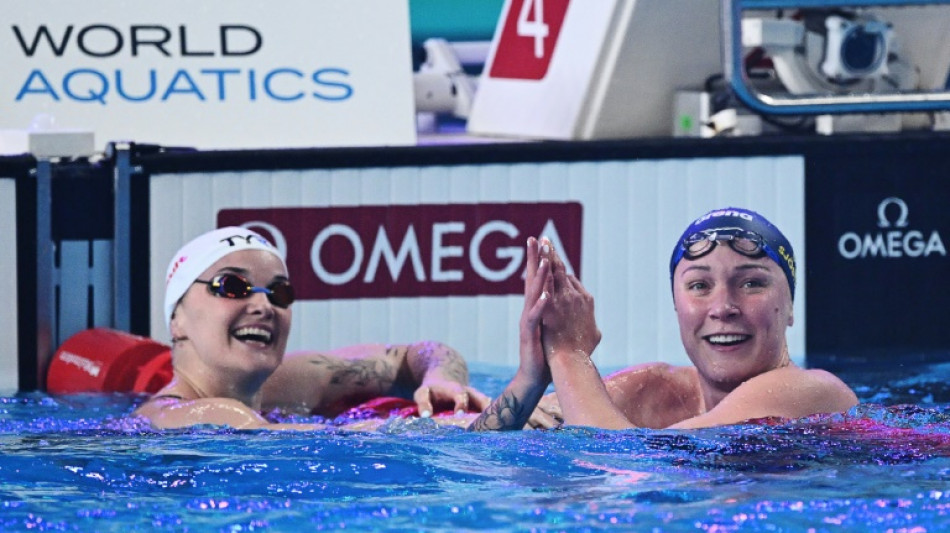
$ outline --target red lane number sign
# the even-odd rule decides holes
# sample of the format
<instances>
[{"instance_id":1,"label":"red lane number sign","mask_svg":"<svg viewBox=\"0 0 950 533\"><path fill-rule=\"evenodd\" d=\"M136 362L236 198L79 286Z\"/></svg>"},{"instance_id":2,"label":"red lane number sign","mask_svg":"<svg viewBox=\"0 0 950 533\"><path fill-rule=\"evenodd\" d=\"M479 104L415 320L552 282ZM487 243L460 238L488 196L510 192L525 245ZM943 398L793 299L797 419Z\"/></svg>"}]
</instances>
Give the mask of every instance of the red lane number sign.
<instances>
[{"instance_id":1,"label":"red lane number sign","mask_svg":"<svg viewBox=\"0 0 950 533\"><path fill-rule=\"evenodd\" d=\"M492 78L503 78L533 80L541 80L547 73L568 5L569 0L512 0L507 15L489 74Z\"/></svg>"}]
</instances>

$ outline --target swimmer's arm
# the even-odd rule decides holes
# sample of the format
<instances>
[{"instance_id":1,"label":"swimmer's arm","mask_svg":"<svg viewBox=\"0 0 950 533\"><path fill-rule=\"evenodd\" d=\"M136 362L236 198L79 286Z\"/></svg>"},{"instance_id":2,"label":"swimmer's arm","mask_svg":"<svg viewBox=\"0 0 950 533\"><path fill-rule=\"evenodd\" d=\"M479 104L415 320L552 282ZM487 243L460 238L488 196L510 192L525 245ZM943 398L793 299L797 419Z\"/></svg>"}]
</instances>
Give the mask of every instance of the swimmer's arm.
<instances>
[{"instance_id":1,"label":"swimmer's arm","mask_svg":"<svg viewBox=\"0 0 950 533\"><path fill-rule=\"evenodd\" d=\"M546 383L537 380L526 376L520 370L499 396L494 399L491 403L469 427L469 431L519 430L525 427L533 413L538 402L546 389ZM553 421L538 426L549 427L554 426Z\"/></svg>"},{"instance_id":2,"label":"swimmer's arm","mask_svg":"<svg viewBox=\"0 0 950 533\"><path fill-rule=\"evenodd\" d=\"M548 357L559 403L562 411L565 424L594 427L606 429L626 429L635 427L613 403L606 387L595 365L587 354L576 350L569 352L551 352Z\"/></svg>"},{"instance_id":3,"label":"swimmer's arm","mask_svg":"<svg viewBox=\"0 0 950 533\"><path fill-rule=\"evenodd\" d=\"M552 247L548 256L551 261L551 296L543 314L541 336L543 348L566 424L589 426L610 429L635 427L613 404L599 372L590 357L602 337L595 319L593 298L576 277L568 273L556 250Z\"/></svg>"},{"instance_id":4,"label":"swimmer's arm","mask_svg":"<svg viewBox=\"0 0 950 533\"><path fill-rule=\"evenodd\" d=\"M408 345L363 344L344 347L325 352L308 351L288 354L275 372L264 384L262 404L265 410L276 407L326 416L334 416L359 403L381 396L409 397L412 393L421 411L434 411L433 403L450 404L455 410L470 408L481 409L488 404L488 398L468 385L468 369L460 354L449 346L435 342L420 342Z\"/></svg>"},{"instance_id":5,"label":"swimmer's arm","mask_svg":"<svg viewBox=\"0 0 950 533\"><path fill-rule=\"evenodd\" d=\"M857 396L846 384L832 374L823 370L786 367L761 374L740 385L708 412L670 426L675 429L690 429L735 424L756 418L776 417L795 419L815 414L843 412L858 404Z\"/></svg>"},{"instance_id":6,"label":"swimmer's arm","mask_svg":"<svg viewBox=\"0 0 950 533\"><path fill-rule=\"evenodd\" d=\"M323 416L334 416L363 401L382 395L392 387L396 375L395 367L386 360L395 356L383 345L365 344L350 346L330 351L302 351L286 354L282 363L262 386L262 409L267 410L278 408L301 414L315 414Z\"/></svg>"},{"instance_id":7,"label":"swimmer's arm","mask_svg":"<svg viewBox=\"0 0 950 533\"><path fill-rule=\"evenodd\" d=\"M649 362L631 366L613 373L603 380L611 401L629 422L636 427L659 429L693 416L701 411L701 402L696 372L694 367L676 366L661 362Z\"/></svg>"},{"instance_id":8,"label":"swimmer's arm","mask_svg":"<svg viewBox=\"0 0 950 533\"><path fill-rule=\"evenodd\" d=\"M259 414L238 400L223 398L207 398L192 400L160 400L146 403L134 413L145 418L157 429L170 429L204 425L228 426L237 429L307 430L324 429L325 426L314 424L280 424L270 423Z\"/></svg>"},{"instance_id":9,"label":"swimmer's arm","mask_svg":"<svg viewBox=\"0 0 950 533\"><path fill-rule=\"evenodd\" d=\"M700 396L694 367L680 367L660 362L652 362L635 365L615 372L604 378L604 383L611 401L632 424L637 427L658 429L667 427L671 424L696 415L700 410ZM564 417L556 392L542 397L538 405L538 410L553 418L563 421Z\"/></svg>"},{"instance_id":10,"label":"swimmer's arm","mask_svg":"<svg viewBox=\"0 0 950 533\"><path fill-rule=\"evenodd\" d=\"M528 271L525 292L525 304L519 324L519 367L511 381L506 387L468 428L470 431L503 430L519 430L526 427L539 428L554 427L558 424L550 415L536 408L551 379L540 339L540 326L541 314L547 302L547 296L542 297L547 271L547 263L543 263L537 272ZM531 238L528 243L529 265L536 264L537 243Z\"/></svg>"},{"instance_id":11,"label":"swimmer's arm","mask_svg":"<svg viewBox=\"0 0 950 533\"><path fill-rule=\"evenodd\" d=\"M543 239L541 248L535 237L530 237L526 244L527 267L525 272L524 305L519 322L519 367L514 377L504 390L469 427L469 431L502 430L519 430L525 427L554 427L558 424L551 416L536 407L544 392L552 380L541 342L541 316L549 301L547 289L553 288L549 276L550 262L547 257L551 242Z\"/></svg>"},{"instance_id":12,"label":"swimmer's arm","mask_svg":"<svg viewBox=\"0 0 950 533\"><path fill-rule=\"evenodd\" d=\"M404 378L402 385L415 388L413 398L417 405L420 413L435 411L434 405L451 405L455 411L481 411L488 406L490 399L479 391L469 386L469 374L467 365L464 359L454 348L438 342L426 341L408 345L405 358L409 377L408 383ZM401 371L400 375L407 374Z\"/></svg>"},{"instance_id":13,"label":"swimmer's arm","mask_svg":"<svg viewBox=\"0 0 950 533\"><path fill-rule=\"evenodd\" d=\"M412 396L422 416L430 415L440 410L451 409L455 411L481 411L489 404L489 398L479 391L469 386L469 374L467 364L458 351L448 345L434 341L422 341L407 345L366 345L365 354L357 355L350 349L340 353L353 369L360 368L368 370L365 378L361 380L373 394L368 397L385 396ZM377 385L374 391L371 384L374 380ZM345 372L339 373L342 378Z\"/></svg>"}]
</instances>

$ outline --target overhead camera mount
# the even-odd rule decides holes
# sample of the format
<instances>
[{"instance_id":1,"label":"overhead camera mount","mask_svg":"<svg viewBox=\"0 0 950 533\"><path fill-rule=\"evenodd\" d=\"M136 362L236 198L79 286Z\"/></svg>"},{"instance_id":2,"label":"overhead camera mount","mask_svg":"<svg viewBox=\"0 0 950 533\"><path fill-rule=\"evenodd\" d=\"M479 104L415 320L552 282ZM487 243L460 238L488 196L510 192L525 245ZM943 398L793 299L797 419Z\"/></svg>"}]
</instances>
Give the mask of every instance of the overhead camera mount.
<instances>
[{"instance_id":1,"label":"overhead camera mount","mask_svg":"<svg viewBox=\"0 0 950 533\"><path fill-rule=\"evenodd\" d=\"M915 89L918 83L915 68L901 58L892 26L873 15L854 11L834 10L801 10L794 17L780 18L746 18L742 20L742 45L747 48L761 48L774 66L775 73L783 86L792 95L827 95L855 93L872 94L883 94Z\"/></svg>"},{"instance_id":2,"label":"overhead camera mount","mask_svg":"<svg viewBox=\"0 0 950 533\"><path fill-rule=\"evenodd\" d=\"M920 8L934 6L938 15L931 20L915 19L915 26L942 21L950 5L948 0L722 0L723 45L725 76L738 99L755 112L773 115L807 115L879 113L944 112L950 110L950 93L943 86L945 75L937 88L932 80L919 86L917 80L924 72L930 77L947 66L918 55L903 57L896 43L904 38L888 21L871 14L886 8ZM748 74L745 62L745 52L751 46L759 46L770 55L778 78L786 91L762 90ZM803 17L759 17L761 13L782 13L798 11ZM932 56L942 62L946 59L942 50L934 50ZM811 14L822 22L818 26L807 20ZM919 59L928 62L926 73L917 63Z\"/></svg>"}]
</instances>

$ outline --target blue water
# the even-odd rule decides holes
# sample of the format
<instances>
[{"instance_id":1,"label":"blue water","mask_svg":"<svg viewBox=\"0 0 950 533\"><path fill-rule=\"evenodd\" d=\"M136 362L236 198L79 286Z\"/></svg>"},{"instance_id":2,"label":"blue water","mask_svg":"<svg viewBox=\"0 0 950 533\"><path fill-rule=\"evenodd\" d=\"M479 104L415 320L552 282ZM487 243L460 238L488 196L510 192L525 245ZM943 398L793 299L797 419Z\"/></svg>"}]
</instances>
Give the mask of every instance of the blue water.
<instances>
[{"instance_id":1,"label":"blue water","mask_svg":"<svg viewBox=\"0 0 950 533\"><path fill-rule=\"evenodd\" d=\"M326 530L375 531L585 531L607 529L642 531L941 531L950 528L950 384L950 365L923 368L844 375L865 403L846 415L825 416L773 425L754 424L689 432L639 430L602 431L583 428L505 433L469 433L453 428L437 428L429 420L393 421L380 433L234 431L214 428L158 432L124 418L141 399L119 395L52 398L38 393L0 397L0 531L293 531ZM476 368L474 383L489 394L500 390L511 369Z\"/></svg>"}]
</instances>

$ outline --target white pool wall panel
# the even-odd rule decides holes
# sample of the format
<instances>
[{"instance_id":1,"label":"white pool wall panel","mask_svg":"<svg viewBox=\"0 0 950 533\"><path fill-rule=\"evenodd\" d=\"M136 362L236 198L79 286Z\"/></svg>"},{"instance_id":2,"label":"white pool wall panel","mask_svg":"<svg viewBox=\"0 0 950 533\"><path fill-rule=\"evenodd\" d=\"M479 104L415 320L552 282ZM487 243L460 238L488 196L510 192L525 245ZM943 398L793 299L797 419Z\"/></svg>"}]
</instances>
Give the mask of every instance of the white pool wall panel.
<instances>
[{"instance_id":1,"label":"white pool wall panel","mask_svg":"<svg viewBox=\"0 0 950 533\"><path fill-rule=\"evenodd\" d=\"M0 272L5 273L0 278L0 292L3 296L0 306L0 366L3 370L0 374L0 391L17 391L19 374L18 367L18 313L17 309L18 295L18 280L17 271L18 253L16 227L16 180L0 178L0 251Z\"/></svg>"},{"instance_id":2,"label":"white pool wall panel","mask_svg":"<svg viewBox=\"0 0 950 533\"><path fill-rule=\"evenodd\" d=\"M597 318L604 337L594 359L603 370L655 360L687 365L671 300L668 260L674 243L689 222L711 209L737 205L758 211L780 227L796 249L799 277L794 308L796 322L788 333L790 354L797 363L804 364L805 332L804 158L800 156L749 157L427 166L231 172L153 175L151 179L151 335L167 343L168 339L161 311L167 262L180 245L215 226L218 210L232 208L299 207L515 202L580 202L583 207L582 281L596 299ZM518 362L518 322L522 305L520 295L360 299L356 300L300 301L294 305L294 322L287 349L322 349L363 342L408 342L423 339L441 340L459 349L469 361L516 367Z\"/></svg>"}]
</instances>

